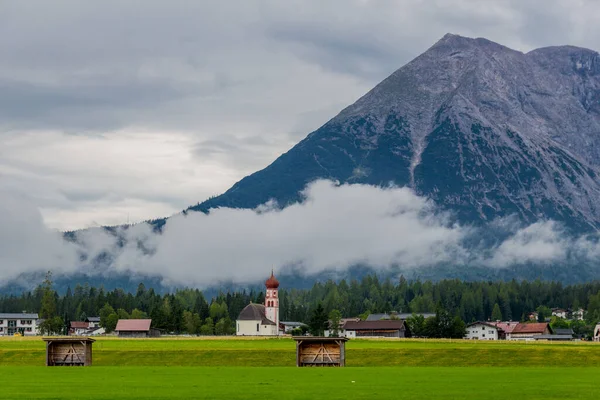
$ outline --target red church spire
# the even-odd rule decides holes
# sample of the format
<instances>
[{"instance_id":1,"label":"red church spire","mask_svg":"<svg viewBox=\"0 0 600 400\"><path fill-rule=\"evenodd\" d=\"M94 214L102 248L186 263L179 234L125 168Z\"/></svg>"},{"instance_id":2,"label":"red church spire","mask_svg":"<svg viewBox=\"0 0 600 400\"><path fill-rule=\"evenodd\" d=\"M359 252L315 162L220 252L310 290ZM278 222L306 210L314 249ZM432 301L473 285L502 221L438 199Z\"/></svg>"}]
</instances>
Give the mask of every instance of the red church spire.
<instances>
[{"instance_id":1,"label":"red church spire","mask_svg":"<svg viewBox=\"0 0 600 400\"><path fill-rule=\"evenodd\" d=\"M274 276L273 269L271 275L266 281L265 284L268 289L277 289L279 286L279 282Z\"/></svg>"}]
</instances>

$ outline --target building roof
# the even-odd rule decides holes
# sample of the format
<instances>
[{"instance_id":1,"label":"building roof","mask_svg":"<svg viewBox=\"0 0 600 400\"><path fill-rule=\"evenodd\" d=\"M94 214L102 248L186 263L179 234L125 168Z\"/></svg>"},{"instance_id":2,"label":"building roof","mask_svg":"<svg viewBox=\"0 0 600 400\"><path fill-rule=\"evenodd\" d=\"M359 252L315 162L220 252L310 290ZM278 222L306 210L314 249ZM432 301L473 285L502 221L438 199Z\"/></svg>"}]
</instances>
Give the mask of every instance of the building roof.
<instances>
[{"instance_id":1,"label":"building roof","mask_svg":"<svg viewBox=\"0 0 600 400\"><path fill-rule=\"evenodd\" d=\"M99 324L100 320L100 317L87 317L86 320L88 322L98 322Z\"/></svg>"},{"instance_id":2,"label":"building roof","mask_svg":"<svg viewBox=\"0 0 600 400\"><path fill-rule=\"evenodd\" d=\"M520 323L513 329L512 334L533 333L544 333L546 329L549 329L549 323Z\"/></svg>"},{"instance_id":3,"label":"building roof","mask_svg":"<svg viewBox=\"0 0 600 400\"><path fill-rule=\"evenodd\" d=\"M366 322L367 321L388 320L392 318L400 319L405 320L409 318L414 314L410 313L374 313L376 314L371 314L366 318ZM416 315L421 315L425 318L427 318L435 316L435 313L413 313Z\"/></svg>"},{"instance_id":4,"label":"building roof","mask_svg":"<svg viewBox=\"0 0 600 400\"><path fill-rule=\"evenodd\" d=\"M48 342L58 342L56 343L65 342L80 342L78 343L85 342L92 343L96 340L91 338L85 337L77 337L69 336L65 337L63 336L59 336L57 337L43 337L42 340Z\"/></svg>"},{"instance_id":5,"label":"building roof","mask_svg":"<svg viewBox=\"0 0 600 400\"><path fill-rule=\"evenodd\" d=\"M0 313L0 319L38 319L39 317L37 313Z\"/></svg>"},{"instance_id":6,"label":"building roof","mask_svg":"<svg viewBox=\"0 0 600 400\"><path fill-rule=\"evenodd\" d=\"M467 327L468 327L476 325L482 325L490 327L496 329L501 330L501 328L494 324L494 323L482 321L479 321L468 324Z\"/></svg>"},{"instance_id":7,"label":"building roof","mask_svg":"<svg viewBox=\"0 0 600 400\"><path fill-rule=\"evenodd\" d=\"M293 336L292 339L297 341L300 342L345 342L349 340L349 338L343 337L337 337L305 336Z\"/></svg>"},{"instance_id":8,"label":"building roof","mask_svg":"<svg viewBox=\"0 0 600 400\"><path fill-rule=\"evenodd\" d=\"M285 326L289 326L296 327L305 326L306 324L301 322L289 321L281 321L280 324Z\"/></svg>"},{"instance_id":9,"label":"building roof","mask_svg":"<svg viewBox=\"0 0 600 400\"><path fill-rule=\"evenodd\" d=\"M544 334L535 336L536 341L537 340L562 340L566 341L573 340L573 336L571 335L557 334Z\"/></svg>"},{"instance_id":10,"label":"building roof","mask_svg":"<svg viewBox=\"0 0 600 400\"><path fill-rule=\"evenodd\" d=\"M494 325L503 331L507 334L508 334L512 333L515 328L519 323L519 322L512 321L508 321L506 322L492 322L490 323Z\"/></svg>"},{"instance_id":11,"label":"building roof","mask_svg":"<svg viewBox=\"0 0 600 400\"><path fill-rule=\"evenodd\" d=\"M271 276L266 280L265 284L267 288L272 289L277 289L279 286L279 282L274 276L274 274L272 270Z\"/></svg>"},{"instance_id":12,"label":"building roof","mask_svg":"<svg viewBox=\"0 0 600 400\"><path fill-rule=\"evenodd\" d=\"M405 326L404 321L400 320L379 320L375 321L348 321L344 324L343 328L346 330L379 330L383 329L388 330L404 330Z\"/></svg>"},{"instance_id":13,"label":"building roof","mask_svg":"<svg viewBox=\"0 0 600 400\"><path fill-rule=\"evenodd\" d=\"M71 321L70 323L70 327L74 329L85 329L89 328L89 323L84 321Z\"/></svg>"},{"instance_id":14,"label":"building roof","mask_svg":"<svg viewBox=\"0 0 600 400\"><path fill-rule=\"evenodd\" d=\"M251 303L245 307L240 313L237 320L246 321L261 321L261 324L266 325L275 325L275 323L267 318L265 312L265 306L261 304Z\"/></svg>"},{"instance_id":15,"label":"building roof","mask_svg":"<svg viewBox=\"0 0 600 400\"><path fill-rule=\"evenodd\" d=\"M557 328L553 329L554 334L559 335L566 335L573 336L574 332L571 328Z\"/></svg>"},{"instance_id":16,"label":"building roof","mask_svg":"<svg viewBox=\"0 0 600 400\"><path fill-rule=\"evenodd\" d=\"M119 319L117 325L115 329L117 332L121 331L125 332L126 331L149 331L151 324L152 319Z\"/></svg>"}]
</instances>

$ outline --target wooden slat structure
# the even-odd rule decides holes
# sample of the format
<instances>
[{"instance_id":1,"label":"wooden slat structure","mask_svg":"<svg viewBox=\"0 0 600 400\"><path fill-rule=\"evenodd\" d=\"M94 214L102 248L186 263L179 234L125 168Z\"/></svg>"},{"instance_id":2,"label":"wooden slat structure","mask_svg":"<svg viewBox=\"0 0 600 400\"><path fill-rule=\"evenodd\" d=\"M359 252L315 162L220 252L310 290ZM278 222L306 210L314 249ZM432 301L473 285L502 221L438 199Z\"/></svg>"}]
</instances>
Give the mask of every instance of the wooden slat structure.
<instances>
[{"instance_id":1,"label":"wooden slat structure","mask_svg":"<svg viewBox=\"0 0 600 400\"><path fill-rule=\"evenodd\" d=\"M42 339L46 342L46 366L92 366L92 343L96 340L86 337L50 337Z\"/></svg>"},{"instance_id":2,"label":"wooden slat structure","mask_svg":"<svg viewBox=\"0 0 600 400\"><path fill-rule=\"evenodd\" d=\"M299 336L293 338L296 342L296 364L298 367L313 366L327 367L325 366L341 367L345 366L345 342L349 339L340 337L309 337Z\"/></svg>"}]
</instances>

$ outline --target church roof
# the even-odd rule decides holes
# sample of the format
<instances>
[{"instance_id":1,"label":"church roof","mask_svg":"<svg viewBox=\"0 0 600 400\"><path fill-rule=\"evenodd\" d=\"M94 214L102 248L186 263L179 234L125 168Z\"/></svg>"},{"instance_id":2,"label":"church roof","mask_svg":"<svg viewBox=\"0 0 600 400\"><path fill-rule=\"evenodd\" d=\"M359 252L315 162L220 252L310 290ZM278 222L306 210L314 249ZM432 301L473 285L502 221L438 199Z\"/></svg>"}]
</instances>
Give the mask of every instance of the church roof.
<instances>
[{"instance_id":1,"label":"church roof","mask_svg":"<svg viewBox=\"0 0 600 400\"><path fill-rule=\"evenodd\" d=\"M271 289L275 289L279 287L279 282L274 276L274 274L272 270L271 276L266 280L265 284L267 288Z\"/></svg>"},{"instance_id":2,"label":"church roof","mask_svg":"<svg viewBox=\"0 0 600 400\"><path fill-rule=\"evenodd\" d=\"M275 325L275 323L267 318L265 312L265 306L261 304L251 303L245 307L240 313L237 320L256 321L261 321L261 324L266 325Z\"/></svg>"}]
</instances>

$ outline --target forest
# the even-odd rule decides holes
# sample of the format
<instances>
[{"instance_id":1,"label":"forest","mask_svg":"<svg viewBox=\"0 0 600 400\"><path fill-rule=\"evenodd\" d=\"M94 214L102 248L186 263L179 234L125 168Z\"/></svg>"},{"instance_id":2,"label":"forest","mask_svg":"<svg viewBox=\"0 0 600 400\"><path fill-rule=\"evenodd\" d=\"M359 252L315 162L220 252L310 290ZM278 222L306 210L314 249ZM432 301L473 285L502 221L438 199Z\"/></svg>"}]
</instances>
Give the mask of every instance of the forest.
<instances>
[{"instance_id":1,"label":"forest","mask_svg":"<svg viewBox=\"0 0 600 400\"><path fill-rule=\"evenodd\" d=\"M586 310L584 324L589 327L600 321L600 281L571 285L545 281L471 282L457 280L427 281L410 281L401 276L397 280L387 279L382 280L376 275L369 275L360 280L315 282L311 289L292 289L280 288L280 320L310 323L316 311L327 316L336 309L341 317L365 317L370 313L390 312L415 313L443 311L445 315L458 318L467 323L480 320L525 320L530 312L539 311L540 317L549 317L550 308L556 307L574 310L581 308ZM221 293L211 298L206 298L201 290L189 288L162 295L140 283L135 292L127 292L122 289L106 290L86 284L68 288L64 295L59 295L52 287L52 281L48 278L35 289L18 295L0 295L0 312L39 312L41 319L50 316L46 310L65 321L83 320L88 316L101 316L102 325L111 331L119 318L152 318L153 326L168 332L213 335L223 335L234 333L234 322L240 311L251 302L264 303L263 291L245 290Z\"/></svg>"}]
</instances>

